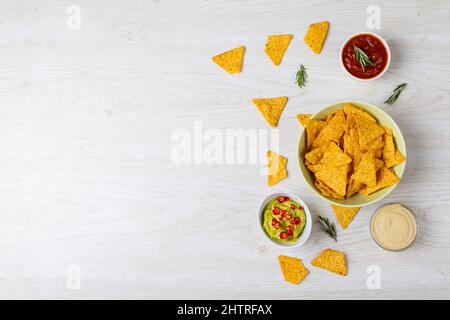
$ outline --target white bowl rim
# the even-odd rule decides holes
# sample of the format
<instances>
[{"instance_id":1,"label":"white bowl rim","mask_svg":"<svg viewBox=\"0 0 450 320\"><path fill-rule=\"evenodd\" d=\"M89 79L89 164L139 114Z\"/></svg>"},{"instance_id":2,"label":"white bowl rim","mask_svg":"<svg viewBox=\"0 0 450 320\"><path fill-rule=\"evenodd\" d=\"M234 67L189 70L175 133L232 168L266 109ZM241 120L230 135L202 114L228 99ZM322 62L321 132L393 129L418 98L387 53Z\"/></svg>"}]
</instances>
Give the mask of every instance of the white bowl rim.
<instances>
[{"instance_id":1,"label":"white bowl rim","mask_svg":"<svg viewBox=\"0 0 450 320\"><path fill-rule=\"evenodd\" d=\"M407 153L406 142L400 129L394 119L385 111L379 107L367 102L355 100L345 100L330 104L323 108L318 111L311 116L312 119L319 113L326 109L335 105L347 103L351 104L355 104L357 106L361 104L368 105L377 109L381 110L392 122L400 134L401 140L404 142L405 148L402 153L404 154L405 160L403 164L404 168L399 177L401 179L406 169L407 159ZM335 201L331 198L329 198L323 195L316 189L310 187L315 194L329 203L332 204L345 207L362 207L366 206L371 205L381 200L387 196L397 187L399 183L388 187L389 191L378 199L374 199L362 205L358 204L353 205L351 204L342 204ZM301 164L300 161L299 148L302 137L305 133L305 128L303 127L298 139L297 144L297 163L298 169L302 172ZM305 183L309 186L308 182L303 174L301 175Z\"/></svg>"},{"instance_id":2,"label":"white bowl rim","mask_svg":"<svg viewBox=\"0 0 450 320\"><path fill-rule=\"evenodd\" d=\"M339 58L341 66L344 70L346 74L355 79L362 81L372 81L382 76L388 69L391 63L392 58L390 48L388 44L380 35L370 32L366 31L368 32L363 32L355 33L349 36L343 43L339 52L340 55ZM359 78L357 77L352 74L346 69L342 60L342 53L345 46L348 42L348 41L354 37L363 34L368 34L373 36L379 39L385 47L387 51L388 55L388 60L386 66L382 72L376 76L372 78L365 79Z\"/></svg>"},{"instance_id":3,"label":"white bowl rim","mask_svg":"<svg viewBox=\"0 0 450 320\"><path fill-rule=\"evenodd\" d=\"M312 230L312 219L311 214L307 205L301 198L294 194L290 192L284 192L280 191L267 195L260 203L258 210L258 223L263 234L266 239L273 244L287 248L299 247L305 244L309 238ZM262 217L264 209L268 202L278 196L287 196L301 204L304 210L306 217L306 222L305 227L302 233L298 239L296 243L281 243L271 239L265 231L263 227L263 217Z\"/></svg>"}]
</instances>

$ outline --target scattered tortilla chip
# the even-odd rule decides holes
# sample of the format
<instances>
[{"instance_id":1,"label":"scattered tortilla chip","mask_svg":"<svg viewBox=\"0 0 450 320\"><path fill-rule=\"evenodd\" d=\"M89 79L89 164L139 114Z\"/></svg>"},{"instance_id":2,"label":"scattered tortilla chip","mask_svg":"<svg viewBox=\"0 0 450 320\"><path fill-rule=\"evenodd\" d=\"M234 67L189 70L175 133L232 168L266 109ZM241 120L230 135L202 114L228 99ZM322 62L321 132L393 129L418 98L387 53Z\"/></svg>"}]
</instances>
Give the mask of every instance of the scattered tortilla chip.
<instances>
[{"instance_id":1,"label":"scattered tortilla chip","mask_svg":"<svg viewBox=\"0 0 450 320\"><path fill-rule=\"evenodd\" d=\"M327 120L325 126L320 132L317 137L313 142L313 147L318 147L322 145L331 141L338 143L344 133L345 129L346 120L344 112L342 110L338 110L334 115Z\"/></svg>"},{"instance_id":2,"label":"scattered tortilla chip","mask_svg":"<svg viewBox=\"0 0 450 320\"><path fill-rule=\"evenodd\" d=\"M231 74L239 73L241 71L245 50L245 46L242 46L222 53L217 55L212 58L213 62L214 62L226 71Z\"/></svg>"},{"instance_id":3,"label":"scattered tortilla chip","mask_svg":"<svg viewBox=\"0 0 450 320\"><path fill-rule=\"evenodd\" d=\"M327 167L315 173L316 179L320 180L325 184L332 190L340 196L343 197L346 195L347 179L347 165L336 167Z\"/></svg>"},{"instance_id":4,"label":"scattered tortilla chip","mask_svg":"<svg viewBox=\"0 0 450 320\"><path fill-rule=\"evenodd\" d=\"M354 113L353 116L355 119L358 128L359 144L360 146L364 146L368 143L372 141L379 136L384 135L385 131L382 127L362 116L360 114Z\"/></svg>"},{"instance_id":5,"label":"scattered tortilla chip","mask_svg":"<svg viewBox=\"0 0 450 320\"><path fill-rule=\"evenodd\" d=\"M285 95L282 97L270 98L256 99L252 99L253 103L258 109L271 127L276 127L280 117L284 109L288 99Z\"/></svg>"},{"instance_id":6,"label":"scattered tortilla chip","mask_svg":"<svg viewBox=\"0 0 450 320\"><path fill-rule=\"evenodd\" d=\"M400 182L400 178L393 172L388 168L384 167L379 170L379 171L377 175L377 179L378 181L376 185L372 187L366 186L359 191L359 193L366 195L368 195L382 188L388 187L396 184Z\"/></svg>"},{"instance_id":7,"label":"scattered tortilla chip","mask_svg":"<svg viewBox=\"0 0 450 320\"><path fill-rule=\"evenodd\" d=\"M361 116L366 118L368 120L375 123L377 122L375 118L373 117L368 113L350 104L346 103L345 103L343 107L343 111L345 112L347 116L351 114L355 114L355 113Z\"/></svg>"},{"instance_id":8,"label":"scattered tortilla chip","mask_svg":"<svg viewBox=\"0 0 450 320\"><path fill-rule=\"evenodd\" d=\"M297 116L296 116L301 125L304 127L306 126L308 120L311 118L312 114L297 114Z\"/></svg>"},{"instance_id":9,"label":"scattered tortilla chip","mask_svg":"<svg viewBox=\"0 0 450 320\"><path fill-rule=\"evenodd\" d=\"M314 53L319 54L320 54L328 32L329 26L329 22L327 21L322 21L324 22L315 23L310 25L306 34L304 38L304 42L309 46Z\"/></svg>"},{"instance_id":10,"label":"scattered tortilla chip","mask_svg":"<svg viewBox=\"0 0 450 320\"><path fill-rule=\"evenodd\" d=\"M324 249L311 263L312 265L343 276L347 275L347 269L344 252L342 252L330 249Z\"/></svg>"},{"instance_id":11,"label":"scattered tortilla chip","mask_svg":"<svg viewBox=\"0 0 450 320\"><path fill-rule=\"evenodd\" d=\"M340 224L343 229L344 229L348 226L360 209L360 207L353 207L355 208L348 207L344 207L335 205L331 205L335 213L336 217Z\"/></svg>"},{"instance_id":12,"label":"scattered tortilla chip","mask_svg":"<svg viewBox=\"0 0 450 320\"><path fill-rule=\"evenodd\" d=\"M287 166L287 158L284 157L274 152L269 150L267 153L268 161L268 186L272 186L287 177L286 164Z\"/></svg>"},{"instance_id":13,"label":"scattered tortilla chip","mask_svg":"<svg viewBox=\"0 0 450 320\"><path fill-rule=\"evenodd\" d=\"M298 284L308 275L308 270L304 266L301 259L296 258L282 255L281 254L278 258L283 275L286 281L294 284Z\"/></svg>"},{"instance_id":14,"label":"scattered tortilla chip","mask_svg":"<svg viewBox=\"0 0 450 320\"><path fill-rule=\"evenodd\" d=\"M385 128L386 132L383 137L384 139L384 148L382 152L382 157L386 167L390 168L403 162L405 159L404 155L396 148L393 137L392 129L390 128Z\"/></svg>"},{"instance_id":15,"label":"scattered tortilla chip","mask_svg":"<svg viewBox=\"0 0 450 320\"><path fill-rule=\"evenodd\" d=\"M305 128L307 136L307 149L308 151L312 149L312 146L314 141L323 128L325 124L325 121L321 120L309 120L307 123Z\"/></svg>"},{"instance_id":16,"label":"scattered tortilla chip","mask_svg":"<svg viewBox=\"0 0 450 320\"><path fill-rule=\"evenodd\" d=\"M267 41L265 47L265 52L271 60L273 64L278 65L280 64L287 49L293 37L290 33L285 35L272 35L268 36Z\"/></svg>"},{"instance_id":17,"label":"scattered tortilla chip","mask_svg":"<svg viewBox=\"0 0 450 320\"><path fill-rule=\"evenodd\" d=\"M323 154L323 156L321 160L320 161L321 164L329 166L339 166L341 165L350 163L353 159L350 157L342 151L340 147L333 142L331 142L326 149Z\"/></svg>"}]
</instances>

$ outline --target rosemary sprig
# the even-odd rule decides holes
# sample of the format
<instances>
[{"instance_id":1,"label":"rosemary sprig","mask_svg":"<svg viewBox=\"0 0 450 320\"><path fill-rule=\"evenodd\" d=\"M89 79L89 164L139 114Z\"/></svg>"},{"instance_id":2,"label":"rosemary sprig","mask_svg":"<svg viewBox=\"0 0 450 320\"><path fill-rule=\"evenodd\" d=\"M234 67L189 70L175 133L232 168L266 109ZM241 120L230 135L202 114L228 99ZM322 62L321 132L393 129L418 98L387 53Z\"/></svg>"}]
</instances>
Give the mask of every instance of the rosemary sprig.
<instances>
[{"instance_id":1,"label":"rosemary sprig","mask_svg":"<svg viewBox=\"0 0 450 320\"><path fill-rule=\"evenodd\" d=\"M398 85L394 90L392 95L385 101L383 102L386 104L390 106L395 102L403 90L406 88L407 84L408 83L404 83L399 85Z\"/></svg>"},{"instance_id":2,"label":"rosemary sprig","mask_svg":"<svg viewBox=\"0 0 450 320\"><path fill-rule=\"evenodd\" d=\"M334 224L329 221L328 219L321 216L319 216L318 221L320 222L321 226L321 228L326 234L337 242L337 237L336 230Z\"/></svg>"},{"instance_id":3,"label":"rosemary sprig","mask_svg":"<svg viewBox=\"0 0 450 320\"><path fill-rule=\"evenodd\" d=\"M296 79L295 82L300 88L304 87L307 80L308 76L306 72L306 68L302 65L301 65L299 70L296 75Z\"/></svg>"},{"instance_id":4,"label":"rosemary sprig","mask_svg":"<svg viewBox=\"0 0 450 320\"><path fill-rule=\"evenodd\" d=\"M365 67L366 67L373 64L373 63L364 51L359 48L355 46L354 47L354 53L356 58L359 62L363 69L364 71Z\"/></svg>"}]
</instances>

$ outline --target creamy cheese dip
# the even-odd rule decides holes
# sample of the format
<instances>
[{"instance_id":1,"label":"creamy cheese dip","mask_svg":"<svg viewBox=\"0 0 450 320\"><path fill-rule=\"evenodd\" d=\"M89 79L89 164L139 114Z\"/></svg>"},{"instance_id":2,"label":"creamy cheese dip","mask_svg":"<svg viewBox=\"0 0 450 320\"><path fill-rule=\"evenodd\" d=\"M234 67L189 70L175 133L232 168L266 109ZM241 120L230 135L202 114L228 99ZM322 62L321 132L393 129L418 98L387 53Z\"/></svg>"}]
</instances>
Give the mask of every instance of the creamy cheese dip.
<instances>
[{"instance_id":1,"label":"creamy cheese dip","mask_svg":"<svg viewBox=\"0 0 450 320\"><path fill-rule=\"evenodd\" d=\"M383 249L394 251L398 251L406 248L414 241L417 231L417 225L413 213L401 204L388 204L377 209L371 220L371 232L374 239Z\"/></svg>"}]
</instances>

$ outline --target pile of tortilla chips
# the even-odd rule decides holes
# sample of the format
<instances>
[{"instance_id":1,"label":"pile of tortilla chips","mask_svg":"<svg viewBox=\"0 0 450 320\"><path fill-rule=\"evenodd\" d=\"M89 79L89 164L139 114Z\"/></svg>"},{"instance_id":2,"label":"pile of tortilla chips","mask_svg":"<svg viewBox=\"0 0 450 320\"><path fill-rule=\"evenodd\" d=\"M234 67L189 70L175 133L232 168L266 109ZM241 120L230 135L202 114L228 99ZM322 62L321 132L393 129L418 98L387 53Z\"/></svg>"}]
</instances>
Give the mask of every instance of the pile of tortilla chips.
<instances>
[{"instance_id":1,"label":"pile of tortilla chips","mask_svg":"<svg viewBox=\"0 0 450 320\"><path fill-rule=\"evenodd\" d=\"M337 199L343 199L348 198L357 193L368 195L378 190L398 183L400 179L394 172L393 167L403 162L405 158L395 145L392 129L380 126L375 118L368 113L350 104L344 104L343 108L338 110L331 114L324 120L302 119L305 124L307 151L305 155L305 165L315 176L315 187L325 196Z\"/></svg>"}]
</instances>

